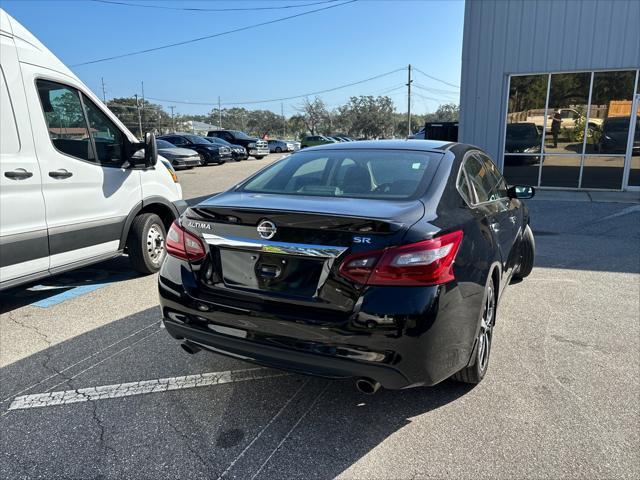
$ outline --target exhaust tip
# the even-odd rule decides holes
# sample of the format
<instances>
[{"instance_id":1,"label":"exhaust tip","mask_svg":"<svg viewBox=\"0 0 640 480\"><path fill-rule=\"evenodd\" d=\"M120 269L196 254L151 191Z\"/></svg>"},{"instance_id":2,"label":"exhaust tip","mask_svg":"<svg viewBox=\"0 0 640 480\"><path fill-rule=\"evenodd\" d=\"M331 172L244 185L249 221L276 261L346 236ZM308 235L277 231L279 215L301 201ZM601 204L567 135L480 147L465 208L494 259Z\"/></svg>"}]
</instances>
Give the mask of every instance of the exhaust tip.
<instances>
[{"instance_id":1,"label":"exhaust tip","mask_svg":"<svg viewBox=\"0 0 640 480\"><path fill-rule=\"evenodd\" d=\"M180 346L183 350L184 351L189 354L192 355L200 351L200 348L194 344L185 341L180 344Z\"/></svg>"},{"instance_id":2,"label":"exhaust tip","mask_svg":"<svg viewBox=\"0 0 640 480\"><path fill-rule=\"evenodd\" d=\"M360 378L356 380L356 387L358 390L360 392L367 395L373 395L378 391L380 387L380 383L374 380L366 378Z\"/></svg>"}]
</instances>

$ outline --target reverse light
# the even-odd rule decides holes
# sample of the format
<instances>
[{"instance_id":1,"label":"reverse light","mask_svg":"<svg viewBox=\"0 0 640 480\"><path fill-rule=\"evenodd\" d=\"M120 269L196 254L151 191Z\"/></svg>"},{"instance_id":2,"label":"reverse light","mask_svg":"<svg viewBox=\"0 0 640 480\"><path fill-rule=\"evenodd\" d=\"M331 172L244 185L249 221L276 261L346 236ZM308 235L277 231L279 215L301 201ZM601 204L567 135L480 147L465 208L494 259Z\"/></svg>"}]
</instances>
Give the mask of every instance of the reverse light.
<instances>
[{"instance_id":1,"label":"reverse light","mask_svg":"<svg viewBox=\"0 0 640 480\"><path fill-rule=\"evenodd\" d=\"M397 247L393 247L383 250L363 253L349 256L343 262L339 269L340 273L346 277L360 284L376 285L415 286L435 285L446 283L454 279L453 264L463 237L463 231L455 231L429 240Z\"/></svg>"},{"instance_id":2,"label":"reverse light","mask_svg":"<svg viewBox=\"0 0 640 480\"><path fill-rule=\"evenodd\" d=\"M196 261L204 258L206 254L204 245L200 239L188 232L180 226L178 219L172 223L167 235L167 239L165 243L167 253L172 256L185 260L192 261Z\"/></svg>"}]
</instances>

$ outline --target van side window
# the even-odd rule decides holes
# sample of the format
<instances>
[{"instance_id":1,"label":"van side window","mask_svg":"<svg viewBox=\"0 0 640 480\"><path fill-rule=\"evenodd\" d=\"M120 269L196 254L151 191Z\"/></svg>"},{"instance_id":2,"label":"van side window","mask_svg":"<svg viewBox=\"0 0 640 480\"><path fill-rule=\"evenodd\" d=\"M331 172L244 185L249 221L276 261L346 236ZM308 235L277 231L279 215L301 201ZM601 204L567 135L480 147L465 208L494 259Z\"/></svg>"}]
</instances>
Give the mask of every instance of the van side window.
<instances>
[{"instance_id":1,"label":"van side window","mask_svg":"<svg viewBox=\"0 0 640 480\"><path fill-rule=\"evenodd\" d=\"M98 162L104 165L121 166L123 155L122 149L123 145L123 134L115 125L93 102L83 95L83 100L89 122L91 137L92 135L94 141Z\"/></svg>"},{"instance_id":2,"label":"van side window","mask_svg":"<svg viewBox=\"0 0 640 480\"><path fill-rule=\"evenodd\" d=\"M72 88L52 82L41 80L37 80L37 86L50 138L55 148L62 153L87 161L95 161L92 144L78 91Z\"/></svg>"},{"instance_id":3,"label":"van side window","mask_svg":"<svg viewBox=\"0 0 640 480\"><path fill-rule=\"evenodd\" d=\"M0 154L13 154L19 152L20 148L20 143L13 109L3 71L0 66L0 124L2 127L0 134Z\"/></svg>"}]
</instances>

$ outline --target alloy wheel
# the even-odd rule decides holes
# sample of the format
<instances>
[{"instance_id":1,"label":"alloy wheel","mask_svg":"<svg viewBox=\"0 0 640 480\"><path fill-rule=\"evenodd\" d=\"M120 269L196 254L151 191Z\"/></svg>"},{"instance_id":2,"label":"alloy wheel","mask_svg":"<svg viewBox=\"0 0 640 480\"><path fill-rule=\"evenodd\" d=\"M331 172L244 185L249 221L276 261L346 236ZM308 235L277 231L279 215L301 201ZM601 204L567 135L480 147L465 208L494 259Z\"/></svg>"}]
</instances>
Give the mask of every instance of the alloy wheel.
<instances>
[{"instance_id":1,"label":"alloy wheel","mask_svg":"<svg viewBox=\"0 0 640 480\"><path fill-rule=\"evenodd\" d=\"M491 280L488 287L487 296L484 304L481 325L479 340L478 355L479 368L481 372L485 371L488 365L492 339L492 334L495 321L495 299L493 283Z\"/></svg>"}]
</instances>

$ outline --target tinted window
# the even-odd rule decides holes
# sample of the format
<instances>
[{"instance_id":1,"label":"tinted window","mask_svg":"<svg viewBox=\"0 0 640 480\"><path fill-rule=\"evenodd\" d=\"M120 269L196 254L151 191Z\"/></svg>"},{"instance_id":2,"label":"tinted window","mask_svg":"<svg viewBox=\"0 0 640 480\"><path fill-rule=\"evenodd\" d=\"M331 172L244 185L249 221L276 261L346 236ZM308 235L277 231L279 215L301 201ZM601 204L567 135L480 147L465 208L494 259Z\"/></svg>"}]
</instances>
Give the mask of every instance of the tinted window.
<instances>
[{"instance_id":1,"label":"tinted window","mask_svg":"<svg viewBox=\"0 0 640 480\"><path fill-rule=\"evenodd\" d=\"M433 176L428 167L433 163L430 155L425 152L384 150L338 151L328 152L302 152L294 154L266 169L240 187L244 191L298 195L313 195L329 197L346 197L392 199L404 199L414 196L421 185L425 184Z\"/></svg>"},{"instance_id":2,"label":"tinted window","mask_svg":"<svg viewBox=\"0 0 640 480\"><path fill-rule=\"evenodd\" d=\"M466 202L470 205L474 203L473 197L470 190L465 173L461 170L458 180L457 187L460 194Z\"/></svg>"},{"instance_id":3,"label":"tinted window","mask_svg":"<svg viewBox=\"0 0 640 480\"><path fill-rule=\"evenodd\" d=\"M482 203L500 198L498 191L498 181L491 167L491 162L486 162L476 155L470 155L465 162L465 169L471 186L475 192L475 196L478 203Z\"/></svg>"},{"instance_id":4,"label":"tinted window","mask_svg":"<svg viewBox=\"0 0 640 480\"><path fill-rule=\"evenodd\" d=\"M190 141L195 144L201 144L208 145L212 142L210 142L199 136L195 135L186 135L186 138Z\"/></svg>"},{"instance_id":5,"label":"tinted window","mask_svg":"<svg viewBox=\"0 0 640 480\"><path fill-rule=\"evenodd\" d=\"M174 148L174 145L169 142L165 140L159 139L156 140L157 148L162 149L170 148Z\"/></svg>"},{"instance_id":6,"label":"tinted window","mask_svg":"<svg viewBox=\"0 0 640 480\"><path fill-rule=\"evenodd\" d=\"M83 99L89 123L91 134L94 140L98 162L105 164L121 164L122 156L123 134L107 116L92 102L84 95Z\"/></svg>"},{"instance_id":7,"label":"tinted window","mask_svg":"<svg viewBox=\"0 0 640 480\"><path fill-rule=\"evenodd\" d=\"M495 187L491 190L490 200L494 200L507 197L507 188L506 183L503 177L495 164L488 156L479 153L478 158L483 162L485 167L491 175L495 180Z\"/></svg>"},{"instance_id":8,"label":"tinted window","mask_svg":"<svg viewBox=\"0 0 640 480\"><path fill-rule=\"evenodd\" d=\"M177 146L180 145L184 145L188 143L185 138L179 137L169 137L167 140Z\"/></svg>"},{"instance_id":9,"label":"tinted window","mask_svg":"<svg viewBox=\"0 0 640 480\"><path fill-rule=\"evenodd\" d=\"M50 138L55 148L62 153L87 161L95 161L87 125L78 91L69 87L47 81L38 80L37 86Z\"/></svg>"}]
</instances>

